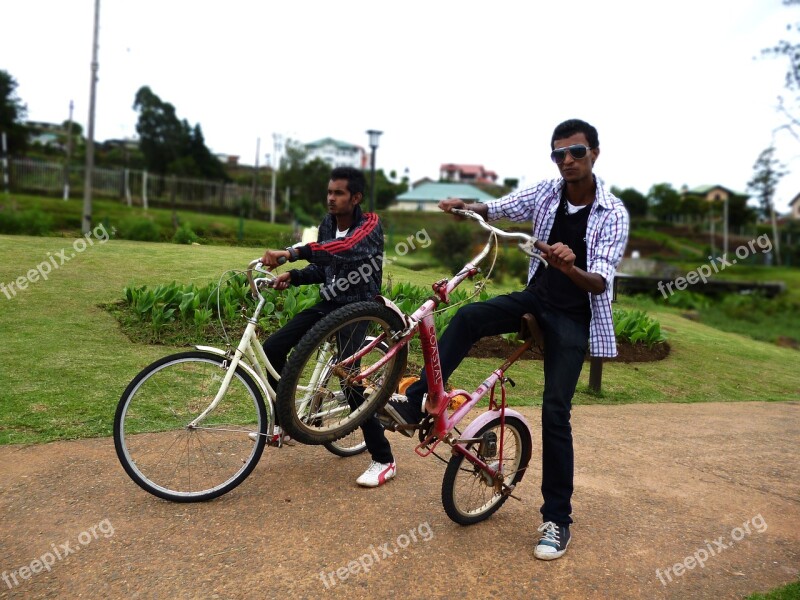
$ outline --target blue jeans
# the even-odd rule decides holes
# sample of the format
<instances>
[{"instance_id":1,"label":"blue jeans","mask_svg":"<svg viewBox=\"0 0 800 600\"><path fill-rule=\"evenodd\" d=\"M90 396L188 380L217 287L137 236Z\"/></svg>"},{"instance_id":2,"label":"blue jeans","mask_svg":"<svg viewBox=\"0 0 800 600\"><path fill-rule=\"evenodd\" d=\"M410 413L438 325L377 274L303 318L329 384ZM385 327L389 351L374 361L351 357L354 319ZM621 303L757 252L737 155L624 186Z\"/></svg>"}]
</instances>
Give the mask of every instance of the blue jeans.
<instances>
[{"instance_id":1,"label":"blue jeans","mask_svg":"<svg viewBox=\"0 0 800 600\"><path fill-rule=\"evenodd\" d=\"M571 498L573 490L574 458L570 419L571 403L587 350L589 333L588 323L581 323L543 305L528 288L521 291L466 305L458 310L439 341L440 358L444 381L447 381L474 344L483 337L519 331L523 314L531 313L535 316L544 334L544 386L542 412L542 465L543 469L541 489L544 501L541 510L544 520L566 525L571 523ZM421 406L422 396L428 391L424 369L421 378L406 391L409 401Z\"/></svg>"}]
</instances>

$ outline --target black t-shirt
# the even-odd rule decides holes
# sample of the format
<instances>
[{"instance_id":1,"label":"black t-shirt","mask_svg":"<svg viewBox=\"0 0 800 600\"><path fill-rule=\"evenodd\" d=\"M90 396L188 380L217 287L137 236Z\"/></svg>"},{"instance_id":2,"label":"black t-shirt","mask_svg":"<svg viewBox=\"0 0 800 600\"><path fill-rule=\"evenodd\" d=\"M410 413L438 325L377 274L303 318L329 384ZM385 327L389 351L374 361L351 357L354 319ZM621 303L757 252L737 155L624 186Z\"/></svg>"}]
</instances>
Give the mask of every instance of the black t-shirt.
<instances>
[{"instance_id":1,"label":"black t-shirt","mask_svg":"<svg viewBox=\"0 0 800 600\"><path fill-rule=\"evenodd\" d=\"M575 320L588 325L591 315L588 293L580 288L562 272L553 267L545 268L540 266L535 277L529 284L531 291L549 308L563 313ZM562 198L547 243L551 245L557 242L567 245L576 255L575 265L583 270L587 269L586 232L591 203L572 214L568 214L566 200Z\"/></svg>"}]
</instances>

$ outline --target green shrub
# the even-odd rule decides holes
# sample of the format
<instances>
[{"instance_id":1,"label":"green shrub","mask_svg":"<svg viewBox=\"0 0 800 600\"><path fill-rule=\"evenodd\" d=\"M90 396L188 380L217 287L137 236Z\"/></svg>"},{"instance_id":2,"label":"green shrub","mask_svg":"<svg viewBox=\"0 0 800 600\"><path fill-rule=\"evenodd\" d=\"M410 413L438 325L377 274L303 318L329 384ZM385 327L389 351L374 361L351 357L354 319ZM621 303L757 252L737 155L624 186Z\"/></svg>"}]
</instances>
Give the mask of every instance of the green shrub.
<instances>
[{"instance_id":1,"label":"green shrub","mask_svg":"<svg viewBox=\"0 0 800 600\"><path fill-rule=\"evenodd\" d=\"M666 299L668 305L678 308L692 310L698 310L710 307L712 302L706 295L699 293L685 290L683 291L677 291Z\"/></svg>"},{"instance_id":2,"label":"green shrub","mask_svg":"<svg viewBox=\"0 0 800 600\"><path fill-rule=\"evenodd\" d=\"M187 222L183 222L175 232L172 241L178 244L185 244L190 245L197 242L199 239L198 235L192 230L191 225Z\"/></svg>"},{"instance_id":3,"label":"green shrub","mask_svg":"<svg viewBox=\"0 0 800 600\"><path fill-rule=\"evenodd\" d=\"M527 284L530 258L516 247L516 245L504 244L501 247L497 257L492 278L502 280L509 279L516 283ZM492 255L490 254L487 264L486 269L491 262Z\"/></svg>"},{"instance_id":4,"label":"green shrub","mask_svg":"<svg viewBox=\"0 0 800 600\"><path fill-rule=\"evenodd\" d=\"M161 241L162 237L160 228L153 220L142 217L130 217L122 220L117 228L117 237L130 240L139 241L147 241L156 242Z\"/></svg>"},{"instance_id":5,"label":"green shrub","mask_svg":"<svg viewBox=\"0 0 800 600\"><path fill-rule=\"evenodd\" d=\"M11 234L34 235L42 235L50 232L53 228L53 219L47 214L38 208L34 208L21 211L17 211L13 210L8 207L0 207L0 233Z\"/></svg>"},{"instance_id":6,"label":"green shrub","mask_svg":"<svg viewBox=\"0 0 800 600\"><path fill-rule=\"evenodd\" d=\"M435 247L439 250L435 254L443 265L455 275L472 257L473 253L472 242L472 237L475 225L466 223L448 223L441 231L434 234Z\"/></svg>"}]
</instances>

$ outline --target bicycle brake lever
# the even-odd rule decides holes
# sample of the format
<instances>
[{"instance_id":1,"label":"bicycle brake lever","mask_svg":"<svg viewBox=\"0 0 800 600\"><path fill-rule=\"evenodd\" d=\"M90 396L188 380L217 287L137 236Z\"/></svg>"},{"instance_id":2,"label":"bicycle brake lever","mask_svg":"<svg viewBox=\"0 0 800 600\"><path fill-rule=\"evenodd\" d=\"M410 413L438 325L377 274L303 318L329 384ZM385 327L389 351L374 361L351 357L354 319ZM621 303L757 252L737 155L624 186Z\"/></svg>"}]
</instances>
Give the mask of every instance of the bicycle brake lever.
<instances>
[{"instance_id":1,"label":"bicycle brake lever","mask_svg":"<svg viewBox=\"0 0 800 600\"><path fill-rule=\"evenodd\" d=\"M531 238L531 239L519 243L518 248L524 253L530 257L535 258L541 261L546 269L549 266L547 262L541 255L535 247L535 240Z\"/></svg>"}]
</instances>

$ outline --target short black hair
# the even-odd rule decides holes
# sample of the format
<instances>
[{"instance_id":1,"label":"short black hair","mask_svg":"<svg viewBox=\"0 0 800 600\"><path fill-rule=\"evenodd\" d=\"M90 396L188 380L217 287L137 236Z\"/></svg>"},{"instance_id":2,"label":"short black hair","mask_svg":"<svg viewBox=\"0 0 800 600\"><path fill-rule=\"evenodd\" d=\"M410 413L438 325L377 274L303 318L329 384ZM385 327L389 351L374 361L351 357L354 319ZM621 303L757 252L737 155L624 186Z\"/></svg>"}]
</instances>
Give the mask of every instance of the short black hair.
<instances>
[{"instance_id":1,"label":"short black hair","mask_svg":"<svg viewBox=\"0 0 800 600\"><path fill-rule=\"evenodd\" d=\"M551 150L554 150L554 142L558 139L563 139L578 133L583 133L586 137L590 147L595 148L599 148L599 140L596 128L583 120L575 119L569 119L556 126L551 139Z\"/></svg>"},{"instance_id":2,"label":"short black hair","mask_svg":"<svg viewBox=\"0 0 800 600\"><path fill-rule=\"evenodd\" d=\"M358 193L364 194L366 183L365 176L361 170L351 167L336 167L331 171L330 180L348 180L347 188L351 195Z\"/></svg>"}]
</instances>

